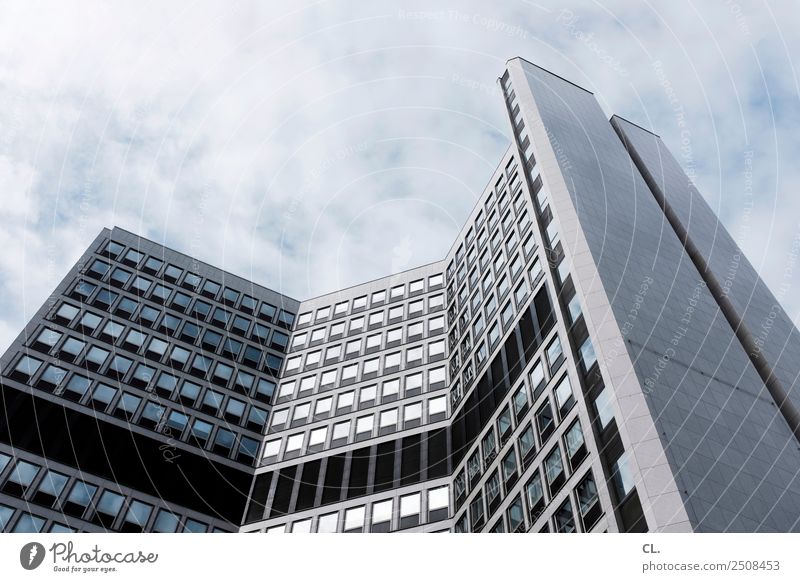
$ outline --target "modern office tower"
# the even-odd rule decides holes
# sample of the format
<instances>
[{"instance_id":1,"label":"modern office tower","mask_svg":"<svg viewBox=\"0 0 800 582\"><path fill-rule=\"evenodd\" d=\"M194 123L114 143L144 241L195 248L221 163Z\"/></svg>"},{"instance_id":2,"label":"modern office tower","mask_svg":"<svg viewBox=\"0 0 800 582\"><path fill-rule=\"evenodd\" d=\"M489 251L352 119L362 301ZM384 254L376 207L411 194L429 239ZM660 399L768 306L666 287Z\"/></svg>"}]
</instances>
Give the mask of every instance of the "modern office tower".
<instances>
[{"instance_id":1,"label":"modern office tower","mask_svg":"<svg viewBox=\"0 0 800 582\"><path fill-rule=\"evenodd\" d=\"M285 297L119 229L102 231L2 358L3 415L0 424L0 522L9 531L236 531L244 510L273 392L298 303Z\"/></svg>"},{"instance_id":2,"label":"modern office tower","mask_svg":"<svg viewBox=\"0 0 800 582\"><path fill-rule=\"evenodd\" d=\"M4 416L0 419L0 525L8 531L219 531L328 532L449 531L462 532L797 531L800 527L800 388L800 338L795 327L657 136L617 117L608 120L591 93L522 59L512 59L499 80L514 138L448 254L442 261L306 301L296 301L119 229L103 231L0 360Z\"/></svg>"}]
</instances>

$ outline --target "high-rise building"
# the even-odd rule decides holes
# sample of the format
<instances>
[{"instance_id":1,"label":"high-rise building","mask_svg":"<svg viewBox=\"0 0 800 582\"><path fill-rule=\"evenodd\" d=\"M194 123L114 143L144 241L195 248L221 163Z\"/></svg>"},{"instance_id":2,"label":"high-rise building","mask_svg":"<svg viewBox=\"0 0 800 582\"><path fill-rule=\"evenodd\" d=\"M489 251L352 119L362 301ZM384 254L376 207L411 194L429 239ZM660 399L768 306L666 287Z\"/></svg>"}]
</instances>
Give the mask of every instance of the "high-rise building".
<instances>
[{"instance_id":1,"label":"high-rise building","mask_svg":"<svg viewBox=\"0 0 800 582\"><path fill-rule=\"evenodd\" d=\"M297 301L120 229L103 230L0 360L3 398L0 422L0 525L7 531L265 531L269 532L504 531L800 531L800 387L800 340L797 330L658 136L618 117L608 120L591 93L522 59L512 59L499 81L514 138L445 260L306 301Z\"/></svg>"}]
</instances>

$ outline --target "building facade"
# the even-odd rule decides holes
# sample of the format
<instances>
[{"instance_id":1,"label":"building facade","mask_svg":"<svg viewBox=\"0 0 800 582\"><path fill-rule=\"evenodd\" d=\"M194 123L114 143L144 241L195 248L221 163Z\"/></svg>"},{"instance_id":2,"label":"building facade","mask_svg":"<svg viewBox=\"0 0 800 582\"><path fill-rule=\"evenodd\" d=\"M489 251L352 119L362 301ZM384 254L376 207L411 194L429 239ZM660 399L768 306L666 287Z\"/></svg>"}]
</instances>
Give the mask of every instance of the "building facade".
<instances>
[{"instance_id":1,"label":"building facade","mask_svg":"<svg viewBox=\"0 0 800 582\"><path fill-rule=\"evenodd\" d=\"M522 59L512 59L499 81L514 138L447 256L439 262L305 301L294 300L115 227L100 234L0 360L4 413L0 423L0 523L5 531L527 532L792 531L800 530L800 394L797 388L800 342L796 328L657 136L615 116L609 122L591 93Z\"/></svg>"}]
</instances>

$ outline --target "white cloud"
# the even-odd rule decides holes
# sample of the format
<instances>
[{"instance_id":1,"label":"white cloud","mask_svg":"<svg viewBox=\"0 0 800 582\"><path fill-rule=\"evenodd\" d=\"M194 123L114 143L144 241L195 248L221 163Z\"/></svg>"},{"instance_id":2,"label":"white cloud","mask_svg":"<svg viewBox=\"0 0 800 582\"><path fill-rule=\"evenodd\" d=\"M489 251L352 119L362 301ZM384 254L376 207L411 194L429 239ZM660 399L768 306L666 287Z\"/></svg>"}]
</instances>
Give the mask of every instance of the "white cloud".
<instances>
[{"instance_id":1,"label":"white cloud","mask_svg":"<svg viewBox=\"0 0 800 582\"><path fill-rule=\"evenodd\" d=\"M749 202L742 189L743 151L753 149L754 192L749 235L741 240L746 252L771 286L780 286L800 208L797 134L798 88L792 56L797 50L798 14L791 2L695 4L686 0L656 5L615 1L570 6L574 22L567 27L563 2L406 2L402 13L393 2L169 3L156 7L140 3L6 3L0 23L0 183L2 190L0 346L4 348L102 226L120 225L295 297L305 298L443 257L509 141L496 81L508 57L523 56L594 90L606 110L654 127L675 151L681 136L653 63L659 60L687 114L700 188L735 234ZM800 315L797 293L784 297L788 312Z\"/></svg>"}]
</instances>

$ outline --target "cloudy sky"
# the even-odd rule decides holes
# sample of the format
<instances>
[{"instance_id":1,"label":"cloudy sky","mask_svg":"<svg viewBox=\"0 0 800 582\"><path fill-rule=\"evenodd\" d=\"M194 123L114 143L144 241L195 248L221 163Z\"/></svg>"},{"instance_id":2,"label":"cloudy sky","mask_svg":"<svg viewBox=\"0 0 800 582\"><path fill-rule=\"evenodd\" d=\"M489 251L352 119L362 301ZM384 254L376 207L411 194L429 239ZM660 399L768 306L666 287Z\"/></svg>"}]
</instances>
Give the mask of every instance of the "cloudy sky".
<instances>
[{"instance_id":1,"label":"cloudy sky","mask_svg":"<svg viewBox=\"0 0 800 582\"><path fill-rule=\"evenodd\" d=\"M794 55L800 55L800 14L793 1L585 1L409 2L354 1L186 2L45 3L0 1L0 292L0 350L5 348L103 226L118 225L300 299L443 258L510 139L495 81L509 58L520 55L594 91L605 109L653 129L678 153L685 137L691 142L691 167L701 190L796 322L800 313L800 278L793 263L800 235L800 100ZM676 104L685 112L688 133L682 135L675 116Z\"/></svg>"}]
</instances>

